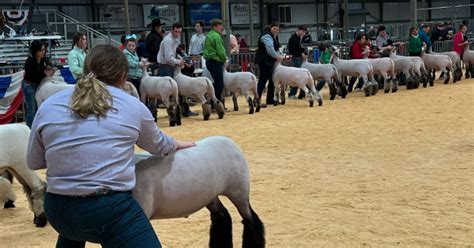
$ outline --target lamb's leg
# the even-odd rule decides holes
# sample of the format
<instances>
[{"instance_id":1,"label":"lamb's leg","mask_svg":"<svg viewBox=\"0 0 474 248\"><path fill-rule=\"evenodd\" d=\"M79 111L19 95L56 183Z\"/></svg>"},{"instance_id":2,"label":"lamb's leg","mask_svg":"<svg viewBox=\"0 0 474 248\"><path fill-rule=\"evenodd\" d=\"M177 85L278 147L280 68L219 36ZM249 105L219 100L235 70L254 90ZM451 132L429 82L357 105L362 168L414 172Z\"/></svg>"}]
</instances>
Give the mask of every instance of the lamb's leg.
<instances>
[{"instance_id":1,"label":"lamb's leg","mask_svg":"<svg viewBox=\"0 0 474 248\"><path fill-rule=\"evenodd\" d=\"M444 84L448 84L450 79L450 75L449 71L445 68L444 69L443 67L442 72L444 72Z\"/></svg>"},{"instance_id":2,"label":"lamb's leg","mask_svg":"<svg viewBox=\"0 0 474 248\"><path fill-rule=\"evenodd\" d=\"M362 75L362 78L364 83L362 88L365 93L366 98L367 97L371 95L372 95L372 90L373 90L368 80L368 79L367 75Z\"/></svg>"},{"instance_id":3,"label":"lamb's leg","mask_svg":"<svg viewBox=\"0 0 474 248\"><path fill-rule=\"evenodd\" d=\"M391 84L390 86L391 82L389 80L388 76L385 72L383 75L382 73L383 83L384 93L388 93L390 92Z\"/></svg>"},{"instance_id":4,"label":"lamb's leg","mask_svg":"<svg viewBox=\"0 0 474 248\"><path fill-rule=\"evenodd\" d=\"M202 96L201 95L200 100L202 103L201 108L202 106L203 116L203 120L205 121L209 120L211 112L211 106L210 104L204 96Z\"/></svg>"},{"instance_id":5,"label":"lamb's leg","mask_svg":"<svg viewBox=\"0 0 474 248\"><path fill-rule=\"evenodd\" d=\"M341 82L340 82L336 80L336 84L338 84L340 89L341 97L344 99L347 95L348 93L346 84L343 82L345 81Z\"/></svg>"},{"instance_id":6,"label":"lamb's leg","mask_svg":"<svg viewBox=\"0 0 474 248\"><path fill-rule=\"evenodd\" d=\"M254 103L252 99L248 93L247 91L246 93L242 94L246 97L245 98L247 101L249 108L249 114L253 114L254 112Z\"/></svg>"},{"instance_id":7,"label":"lamb's leg","mask_svg":"<svg viewBox=\"0 0 474 248\"><path fill-rule=\"evenodd\" d=\"M329 87L330 99L330 100L334 100L337 94L337 92L336 83L334 81L330 80L328 82Z\"/></svg>"},{"instance_id":8,"label":"lamb's leg","mask_svg":"<svg viewBox=\"0 0 474 248\"><path fill-rule=\"evenodd\" d=\"M279 85L279 81L277 81L273 80L274 86L274 99L273 97L274 102L274 106L277 106L279 102L279 92L280 88Z\"/></svg>"},{"instance_id":9,"label":"lamb's leg","mask_svg":"<svg viewBox=\"0 0 474 248\"><path fill-rule=\"evenodd\" d=\"M286 97L285 95L286 89L285 85L282 85L281 88L280 97L281 101L281 105L285 105L286 101ZM296 90L298 91L298 87Z\"/></svg>"},{"instance_id":10,"label":"lamb's leg","mask_svg":"<svg viewBox=\"0 0 474 248\"><path fill-rule=\"evenodd\" d=\"M303 89L309 88L309 90L311 93L310 107L312 107L312 103L314 100L315 98L318 102L318 106L322 106L323 102L322 97L319 91L317 91L313 82L312 81L307 84L307 85L302 88ZM306 91L304 92L307 94L308 94Z\"/></svg>"},{"instance_id":11,"label":"lamb's leg","mask_svg":"<svg viewBox=\"0 0 474 248\"><path fill-rule=\"evenodd\" d=\"M15 207L14 202L16 200L16 196L12 188L12 180L9 180L8 175L5 174L9 171L4 172L6 173L1 173L4 175L0 175L0 192L4 193L0 195L0 199L3 203L4 201L4 207L5 209L9 208L13 208Z\"/></svg>"},{"instance_id":12,"label":"lamb's leg","mask_svg":"<svg viewBox=\"0 0 474 248\"><path fill-rule=\"evenodd\" d=\"M234 107L234 111L239 111L238 101L236 95L236 93L234 92L232 92L232 98Z\"/></svg>"},{"instance_id":13,"label":"lamb's leg","mask_svg":"<svg viewBox=\"0 0 474 248\"><path fill-rule=\"evenodd\" d=\"M265 247L265 234L264 225L258 216L253 210L249 202L249 198L242 195L234 196L230 195L229 198L233 204L234 204L242 218L242 222L244 226L243 235L242 247L247 248L261 248Z\"/></svg>"},{"instance_id":14,"label":"lamb's leg","mask_svg":"<svg viewBox=\"0 0 474 248\"><path fill-rule=\"evenodd\" d=\"M232 236L232 220L230 215L225 207L217 197L209 204L205 207L211 212L211 221L209 246L210 248L233 247Z\"/></svg>"}]
</instances>

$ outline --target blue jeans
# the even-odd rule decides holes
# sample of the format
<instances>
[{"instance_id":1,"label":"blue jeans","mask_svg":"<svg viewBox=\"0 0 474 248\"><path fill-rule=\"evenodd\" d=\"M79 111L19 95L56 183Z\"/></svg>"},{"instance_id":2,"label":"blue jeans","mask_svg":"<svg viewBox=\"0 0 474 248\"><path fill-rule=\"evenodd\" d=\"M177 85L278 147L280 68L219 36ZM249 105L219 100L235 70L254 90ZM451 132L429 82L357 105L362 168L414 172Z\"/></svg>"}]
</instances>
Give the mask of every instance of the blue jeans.
<instances>
[{"instance_id":1,"label":"blue jeans","mask_svg":"<svg viewBox=\"0 0 474 248\"><path fill-rule=\"evenodd\" d=\"M46 194L44 207L46 216L51 225L59 234L56 246L57 248L68 247L68 248L85 247L85 241L99 243L104 247L161 247L159 240L150 223L139 204L133 197L131 192L113 192L108 194L95 196L83 197L66 196L49 193Z\"/></svg>"},{"instance_id":2,"label":"blue jeans","mask_svg":"<svg viewBox=\"0 0 474 248\"><path fill-rule=\"evenodd\" d=\"M174 76L174 72L175 68L173 67L161 64L159 68L159 71L158 76L164 77L162 76L168 76L173 78Z\"/></svg>"},{"instance_id":3,"label":"blue jeans","mask_svg":"<svg viewBox=\"0 0 474 248\"><path fill-rule=\"evenodd\" d=\"M24 96L24 100L26 107L26 122L27 126L31 128L32 123L37 110L37 103L35 97L38 85L36 84L31 84L23 79L22 85L22 89Z\"/></svg>"},{"instance_id":4,"label":"blue jeans","mask_svg":"<svg viewBox=\"0 0 474 248\"><path fill-rule=\"evenodd\" d=\"M221 95L224 88L223 69L224 63L212 59L208 59L207 61L206 59L206 67L207 69L210 73L212 77L214 82L213 84L215 92L215 95L218 100L222 100L222 96Z\"/></svg>"}]
</instances>

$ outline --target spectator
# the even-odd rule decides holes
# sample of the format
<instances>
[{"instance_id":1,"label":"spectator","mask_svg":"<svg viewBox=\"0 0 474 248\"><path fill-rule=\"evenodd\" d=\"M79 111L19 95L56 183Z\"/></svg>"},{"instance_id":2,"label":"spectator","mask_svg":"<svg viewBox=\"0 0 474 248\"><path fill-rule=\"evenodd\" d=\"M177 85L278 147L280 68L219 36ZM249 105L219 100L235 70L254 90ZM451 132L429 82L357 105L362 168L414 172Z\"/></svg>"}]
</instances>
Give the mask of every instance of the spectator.
<instances>
[{"instance_id":1,"label":"spectator","mask_svg":"<svg viewBox=\"0 0 474 248\"><path fill-rule=\"evenodd\" d=\"M467 26L465 24L461 24L459 28L459 30L453 37L453 50L460 55L462 61L463 57L463 52L465 47L470 45L468 40L466 39L465 34L467 30Z\"/></svg>"},{"instance_id":2,"label":"spectator","mask_svg":"<svg viewBox=\"0 0 474 248\"><path fill-rule=\"evenodd\" d=\"M215 91L215 95L217 99L221 99L223 97L221 95L224 88L223 76L223 72L224 64L227 60L226 51L224 46L224 42L222 36L223 28L222 21L216 19L211 22L212 30L208 34L204 44L203 55L206 60L206 68L210 73L212 77Z\"/></svg>"},{"instance_id":3,"label":"spectator","mask_svg":"<svg viewBox=\"0 0 474 248\"><path fill-rule=\"evenodd\" d=\"M312 43L312 38L308 30L306 28L305 33L302 38L301 41L302 44L307 44Z\"/></svg>"},{"instance_id":4,"label":"spectator","mask_svg":"<svg viewBox=\"0 0 474 248\"><path fill-rule=\"evenodd\" d=\"M80 32L77 32L73 37L73 49L69 52L68 57L68 63L69 69L76 80L82 77L83 75L83 71L84 61L86 56L86 52L85 51L87 47L87 39L86 35Z\"/></svg>"},{"instance_id":5,"label":"spectator","mask_svg":"<svg viewBox=\"0 0 474 248\"><path fill-rule=\"evenodd\" d=\"M181 58L177 58L177 48L181 42L180 38L182 33L183 25L179 23L175 23L172 25L172 29L170 33L166 35L162 42L161 42L157 60L159 64L159 76L165 76L174 77L175 66L183 67L185 65L185 61ZM190 110L188 105L187 105L184 97L180 95L180 104L183 108L183 117L193 116L197 116L198 114Z\"/></svg>"},{"instance_id":6,"label":"spectator","mask_svg":"<svg viewBox=\"0 0 474 248\"><path fill-rule=\"evenodd\" d=\"M444 23L441 23L436 26L436 28L431 32L431 36L430 39L432 44L436 41L441 41L445 40L446 37L443 37L442 34L446 27L445 27ZM411 36L411 31L410 34Z\"/></svg>"},{"instance_id":7,"label":"spectator","mask_svg":"<svg viewBox=\"0 0 474 248\"><path fill-rule=\"evenodd\" d=\"M139 58L136 51L137 46L136 43L136 35L132 34L133 35L127 35L125 39L126 39L125 44L125 48L123 51L128 62L128 76L127 80L133 84L137 90L140 95L140 85L142 74L142 67L141 69Z\"/></svg>"},{"instance_id":8,"label":"spectator","mask_svg":"<svg viewBox=\"0 0 474 248\"><path fill-rule=\"evenodd\" d=\"M235 36L232 34L230 34L230 53L233 54L238 54L239 52L239 44L237 40L236 36Z\"/></svg>"},{"instance_id":9,"label":"spectator","mask_svg":"<svg viewBox=\"0 0 474 248\"><path fill-rule=\"evenodd\" d=\"M152 63L156 63L151 67L153 73L158 66L157 59L157 57L160 47L160 45L163 39L163 33L162 25L166 25L163 23L161 23L161 19L156 18L151 22L152 29L148 35L147 36L145 41L145 45L146 51L148 55L148 61Z\"/></svg>"},{"instance_id":10,"label":"spectator","mask_svg":"<svg viewBox=\"0 0 474 248\"><path fill-rule=\"evenodd\" d=\"M148 54L146 48L145 43L147 35L147 33L148 32L144 31L140 33L140 37L137 42L137 54L139 58L148 58Z\"/></svg>"},{"instance_id":11,"label":"spectator","mask_svg":"<svg viewBox=\"0 0 474 248\"><path fill-rule=\"evenodd\" d=\"M37 105L35 96L36 94L37 88L42 79L46 77L45 71L48 64L47 60L45 58L45 54L46 50L45 46L42 42L38 40L34 40L30 46L30 55L26 60L24 70L25 68L24 78L22 82L22 89L24 96L26 108L26 124L31 128L33 120L35 116L37 109Z\"/></svg>"},{"instance_id":12,"label":"spectator","mask_svg":"<svg viewBox=\"0 0 474 248\"><path fill-rule=\"evenodd\" d=\"M364 49L366 46L367 41L367 37L365 33L358 33L355 40L352 45L351 48L350 55L351 59L362 59L366 56L367 56L370 51L366 49ZM348 87L348 91L352 93L353 86L357 79L357 77L351 77ZM363 84L363 80L361 78L356 88L362 88ZM386 31L383 28L382 32Z\"/></svg>"},{"instance_id":13,"label":"spectator","mask_svg":"<svg viewBox=\"0 0 474 248\"><path fill-rule=\"evenodd\" d=\"M390 52L393 47L392 48L393 43L390 39L388 34L387 34L385 26L379 26L376 40L376 44L382 57L389 57L390 53Z\"/></svg>"},{"instance_id":14,"label":"spectator","mask_svg":"<svg viewBox=\"0 0 474 248\"><path fill-rule=\"evenodd\" d=\"M244 37L239 34L236 34L235 37L237 38L238 44L240 50L248 50L248 46L244 38Z\"/></svg>"},{"instance_id":15,"label":"spectator","mask_svg":"<svg viewBox=\"0 0 474 248\"><path fill-rule=\"evenodd\" d=\"M66 90L56 94L43 103L32 126L27 153L27 162L30 169L46 169L47 191L44 201L45 213L51 225L59 234L55 247L85 247L85 241L99 243L104 247L161 247L159 240L147 217L138 203L132 196L132 191L135 186L135 164L133 158L135 144L153 154L163 156L180 149L195 146L193 142L178 141L160 131L152 117L141 102L120 89L126 81L127 61L122 51L111 45L102 44L94 47L86 58L84 70L86 76L78 80L74 89Z\"/></svg>"},{"instance_id":16,"label":"spectator","mask_svg":"<svg viewBox=\"0 0 474 248\"><path fill-rule=\"evenodd\" d=\"M430 31L430 26L426 24L423 24L421 28L418 32L418 34L420 38L426 45L427 46L426 51L428 54L431 50L432 46L432 44L430 40L428 35Z\"/></svg>"},{"instance_id":17,"label":"spectator","mask_svg":"<svg viewBox=\"0 0 474 248\"><path fill-rule=\"evenodd\" d=\"M290 38L288 42L288 51L291 56L292 62L294 67L296 67L300 68L303 61L306 57L306 50L301 46L302 39L306 33L307 30L305 26L300 25ZM289 98L295 99L298 87L290 87ZM303 90L300 90L300 93L298 97L299 99L303 99L305 95Z\"/></svg>"},{"instance_id":18,"label":"spectator","mask_svg":"<svg viewBox=\"0 0 474 248\"><path fill-rule=\"evenodd\" d=\"M198 21L195 25L195 31L196 33L192 35L188 53L191 55L202 55L203 52L204 42L207 36L203 33L204 23L203 21Z\"/></svg>"},{"instance_id":19,"label":"spectator","mask_svg":"<svg viewBox=\"0 0 474 248\"><path fill-rule=\"evenodd\" d=\"M409 56L420 56L422 50L423 44L420 37L419 37L417 28L416 27L412 27L410 30L410 34L408 44L408 48Z\"/></svg>"},{"instance_id":20,"label":"spectator","mask_svg":"<svg viewBox=\"0 0 474 248\"><path fill-rule=\"evenodd\" d=\"M279 51L280 44L278 38L278 34L280 30L280 25L276 21L268 26L260 36L258 39L258 45L255 57L255 63L259 65L260 75L258 81L258 92L260 99L266 86L268 80L268 84L266 100L266 104L262 103L261 107L265 108L267 104L274 104L274 100L273 100L275 88L271 77L273 73L275 62L283 60L283 55Z\"/></svg>"}]
</instances>

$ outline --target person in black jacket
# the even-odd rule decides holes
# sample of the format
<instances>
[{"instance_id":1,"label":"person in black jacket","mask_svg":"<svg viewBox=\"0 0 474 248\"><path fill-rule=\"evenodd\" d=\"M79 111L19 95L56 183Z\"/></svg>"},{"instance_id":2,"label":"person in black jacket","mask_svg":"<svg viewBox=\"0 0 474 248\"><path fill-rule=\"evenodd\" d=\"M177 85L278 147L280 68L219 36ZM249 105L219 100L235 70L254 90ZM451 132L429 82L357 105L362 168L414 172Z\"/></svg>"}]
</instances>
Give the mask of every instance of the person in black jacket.
<instances>
[{"instance_id":1,"label":"person in black jacket","mask_svg":"<svg viewBox=\"0 0 474 248\"><path fill-rule=\"evenodd\" d=\"M296 31L290 38L288 42L288 50L290 54L292 57L293 66L296 67L300 68L302 63L305 58L306 54L306 50L301 45L303 37L304 37L307 31L306 27L304 26L298 26L297 30ZM297 91L298 87L290 87L289 97L291 98L295 98ZM304 98L305 94L304 95L304 91L301 90L299 96L300 99Z\"/></svg>"},{"instance_id":2,"label":"person in black jacket","mask_svg":"<svg viewBox=\"0 0 474 248\"><path fill-rule=\"evenodd\" d=\"M148 61L155 64L151 68L152 72L154 72L158 65L157 60L157 55L159 51L160 45L163 39L162 31L162 26L164 25L159 18L155 18L157 19L153 19L152 24L151 22L152 29L146 38L145 43L146 52L148 53Z\"/></svg>"},{"instance_id":3,"label":"person in black jacket","mask_svg":"<svg viewBox=\"0 0 474 248\"><path fill-rule=\"evenodd\" d=\"M278 35L280 28L280 24L275 22L270 25L264 31L260 36L258 40L258 47L256 53L255 59L255 63L258 64L260 72L257 89L260 99L266 86L266 82L269 81L268 86L266 100L266 104L262 104L261 107L265 108L267 104L273 104L274 102L273 98L275 89L271 78L273 73L275 62L283 60L283 55L279 51L280 44L278 40Z\"/></svg>"},{"instance_id":4,"label":"person in black jacket","mask_svg":"<svg viewBox=\"0 0 474 248\"><path fill-rule=\"evenodd\" d=\"M26 59L25 64L25 69L24 78L22 82L22 89L24 96L26 108L26 123L30 128L37 110L37 105L35 97L36 92L39 85L42 79L46 77L45 71L48 64L47 60L45 59L46 47L43 42L38 40L34 40L30 46L30 56Z\"/></svg>"}]
</instances>

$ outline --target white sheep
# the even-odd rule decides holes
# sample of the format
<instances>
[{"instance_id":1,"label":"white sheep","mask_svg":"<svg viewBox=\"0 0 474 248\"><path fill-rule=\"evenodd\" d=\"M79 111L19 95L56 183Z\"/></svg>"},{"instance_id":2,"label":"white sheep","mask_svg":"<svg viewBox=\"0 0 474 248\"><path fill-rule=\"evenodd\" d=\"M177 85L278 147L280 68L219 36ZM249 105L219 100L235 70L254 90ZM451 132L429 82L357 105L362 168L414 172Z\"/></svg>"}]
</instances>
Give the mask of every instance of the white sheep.
<instances>
[{"instance_id":1,"label":"white sheep","mask_svg":"<svg viewBox=\"0 0 474 248\"><path fill-rule=\"evenodd\" d=\"M391 58L383 57L385 58L380 58L368 59L370 63L371 63L373 67L373 71L375 75L379 75L383 78L384 84L383 82L384 93L389 93L391 89L395 93L398 89L398 83L396 80L395 68L395 64L393 60Z\"/></svg>"},{"instance_id":2,"label":"white sheep","mask_svg":"<svg viewBox=\"0 0 474 248\"><path fill-rule=\"evenodd\" d=\"M331 63L335 65L337 69L341 72L341 76L363 77L362 78L364 82L363 88L366 97L371 95L375 95L378 91L378 84L374 78L374 73L372 64L366 59L361 59L343 60L339 58L340 52L338 48L332 47Z\"/></svg>"},{"instance_id":3,"label":"white sheep","mask_svg":"<svg viewBox=\"0 0 474 248\"><path fill-rule=\"evenodd\" d=\"M301 68L309 69L314 81L323 80L328 82L330 93L330 100L334 100L340 90L341 98L345 98L347 94L347 89L345 83L341 79L339 72L335 65L331 64L320 64L310 63L305 61L301 64Z\"/></svg>"},{"instance_id":4,"label":"white sheep","mask_svg":"<svg viewBox=\"0 0 474 248\"><path fill-rule=\"evenodd\" d=\"M142 102L147 105L147 99L154 103L156 103L156 99L161 100L165 106L167 110L170 126L181 125L181 113L179 103L179 98L178 87L176 82L173 78L169 77L163 77L149 76L146 70L148 66L144 65L142 68L143 71L140 86L140 97ZM156 110L156 104L152 104L148 104L148 106L154 117L155 116ZM134 89L134 87L130 82L130 84Z\"/></svg>"},{"instance_id":5,"label":"white sheep","mask_svg":"<svg viewBox=\"0 0 474 248\"><path fill-rule=\"evenodd\" d=\"M318 102L319 107L323 104L322 97L315 87L313 78L309 70L304 68L300 68L284 66L279 63L281 62L276 62L272 77L273 82L275 87L274 96L274 105L278 105L280 94L281 96L281 104L284 105L285 103L285 86L289 86L296 87L302 90L306 93L307 98L309 102L309 106L313 107L315 98ZM281 87L281 94L278 93Z\"/></svg>"},{"instance_id":6,"label":"white sheep","mask_svg":"<svg viewBox=\"0 0 474 248\"><path fill-rule=\"evenodd\" d=\"M7 170L13 174L23 187L25 193L30 207L34 214L34 222L37 227L43 227L48 223L43 209L46 184L40 178L36 172L29 169L26 161L26 157L28 142L30 131L29 127L23 124L6 124L0 126L0 174ZM0 188L0 192L9 192L12 191L7 188L12 186L2 181ZM7 196L6 199L13 201L12 197ZM0 197L5 199L5 195Z\"/></svg>"},{"instance_id":7,"label":"white sheep","mask_svg":"<svg viewBox=\"0 0 474 248\"><path fill-rule=\"evenodd\" d=\"M129 94L139 99L140 99L138 92L136 88L131 82L127 81L126 81L123 86L123 87L121 88Z\"/></svg>"},{"instance_id":8,"label":"white sheep","mask_svg":"<svg viewBox=\"0 0 474 248\"><path fill-rule=\"evenodd\" d=\"M414 70L417 66L417 61L414 59L412 59L416 57L397 56L396 54L396 50L392 49L390 54L390 58L394 61L394 65L395 73L403 73L406 79L407 90L408 89L417 88L415 87L419 84L418 80L414 78Z\"/></svg>"},{"instance_id":9,"label":"white sheep","mask_svg":"<svg viewBox=\"0 0 474 248\"><path fill-rule=\"evenodd\" d=\"M45 77L40 83L37 89L35 97L38 107L49 97L60 91L74 87L74 85L67 84L65 81L57 77Z\"/></svg>"},{"instance_id":10,"label":"white sheep","mask_svg":"<svg viewBox=\"0 0 474 248\"><path fill-rule=\"evenodd\" d=\"M426 69L431 70L441 70L444 74L444 84L446 84L449 82L450 76L449 72L453 69L453 64L451 60L448 55L434 54L429 54L422 51L421 53L421 57L425 63Z\"/></svg>"},{"instance_id":11,"label":"white sheep","mask_svg":"<svg viewBox=\"0 0 474 248\"><path fill-rule=\"evenodd\" d=\"M203 112L204 120L208 121L211 113L210 99L214 102L215 106L219 119L223 118L225 113L224 108L221 102L216 98L214 88L212 84L211 80L205 77L191 77L181 74L181 67L177 66L174 73L174 78L176 81L178 86L179 94L186 97L191 97L200 100L202 104L202 108Z\"/></svg>"},{"instance_id":12,"label":"white sheep","mask_svg":"<svg viewBox=\"0 0 474 248\"><path fill-rule=\"evenodd\" d=\"M466 69L465 78L474 77L474 50L470 50L469 46L466 46L463 51L463 62L465 65Z\"/></svg>"},{"instance_id":13,"label":"white sheep","mask_svg":"<svg viewBox=\"0 0 474 248\"><path fill-rule=\"evenodd\" d=\"M234 106L234 111L238 111L238 102L236 97L236 93L244 95L248 103L249 107L249 114L254 114L254 102L255 104L255 111L258 112L260 111L260 100L257 91L257 79L253 73L249 72L239 72L229 73L224 67L224 90L221 97L223 105L225 102L225 92L232 92L232 98ZM249 95L249 91L252 91L254 97L254 101Z\"/></svg>"}]
</instances>

